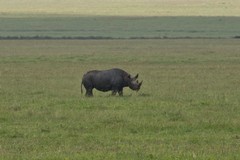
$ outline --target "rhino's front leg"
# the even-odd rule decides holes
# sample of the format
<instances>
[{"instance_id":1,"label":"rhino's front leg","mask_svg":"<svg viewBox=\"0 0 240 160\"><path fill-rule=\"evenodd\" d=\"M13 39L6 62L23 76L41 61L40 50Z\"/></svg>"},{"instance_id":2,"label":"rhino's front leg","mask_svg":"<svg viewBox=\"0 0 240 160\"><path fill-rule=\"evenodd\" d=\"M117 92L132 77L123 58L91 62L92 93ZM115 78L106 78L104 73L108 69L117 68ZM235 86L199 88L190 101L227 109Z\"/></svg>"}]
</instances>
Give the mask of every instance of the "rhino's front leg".
<instances>
[{"instance_id":1,"label":"rhino's front leg","mask_svg":"<svg viewBox=\"0 0 240 160\"><path fill-rule=\"evenodd\" d=\"M112 90L112 96L115 96L117 92L116 90Z\"/></svg>"},{"instance_id":2,"label":"rhino's front leg","mask_svg":"<svg viewBox=\"0 0 240 160\"><path fill-rule=\"evenodd\" d=\"M118 92L119 96L123 96L123 90L119 90Z\"/></svg>"}]
</instances>

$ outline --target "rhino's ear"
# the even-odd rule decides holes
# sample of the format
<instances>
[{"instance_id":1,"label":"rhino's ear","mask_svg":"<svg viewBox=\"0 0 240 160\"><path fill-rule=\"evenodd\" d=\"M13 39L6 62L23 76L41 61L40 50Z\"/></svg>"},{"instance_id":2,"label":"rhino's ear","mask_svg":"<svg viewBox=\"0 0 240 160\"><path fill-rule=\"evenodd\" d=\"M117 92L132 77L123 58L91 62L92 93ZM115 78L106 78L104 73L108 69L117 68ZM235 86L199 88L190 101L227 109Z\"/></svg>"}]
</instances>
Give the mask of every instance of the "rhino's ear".
<instances>
[{"instance_id":1,"label":"rhino's ear","mask_svg":"<svg viewBox=\"0 0 240 160\"><path fill-rule=\"evenodd\" d=\"M131 75L130 74L126 77L130 79L131 79Z\"/></svg>"},{"instance_id":2,"label":"rhino's ear","mask_svg":"<svg viewBox=\"0 0 240 160\"><path fill-rule=\"evenodd\" d=\"M134 77L133 78L135 81L138 77L138 74Z\"/></svg>"}]
</instances>

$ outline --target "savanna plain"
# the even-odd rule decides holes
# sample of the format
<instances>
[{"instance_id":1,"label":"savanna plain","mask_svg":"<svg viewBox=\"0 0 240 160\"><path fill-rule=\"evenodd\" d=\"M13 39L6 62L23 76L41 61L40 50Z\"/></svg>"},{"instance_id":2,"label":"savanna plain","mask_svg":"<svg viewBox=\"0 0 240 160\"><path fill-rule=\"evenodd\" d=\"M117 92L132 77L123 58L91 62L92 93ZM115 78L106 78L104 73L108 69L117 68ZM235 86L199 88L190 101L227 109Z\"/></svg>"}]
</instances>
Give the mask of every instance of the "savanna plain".
<instances>
[{"instance_id":1,"label":"savanna plain","mask_svg":"<svg viewBox=\"0 0 240 160\"><path fill-rule=\"evenodd\" d=\"M240 108L240 53L240 41L236 39L195 39L115 40L0 40L0 159L125 159L203 159L240 159ZM121 68L134 75L139 73L139 79L144 81L140 92L135 92L125 87L123 97L115 96L110 96L110 92L103 93L95 90L93 98L86 98L80 91L81 78L86 71L93 69Z\"/></svg>"}]
</instances>

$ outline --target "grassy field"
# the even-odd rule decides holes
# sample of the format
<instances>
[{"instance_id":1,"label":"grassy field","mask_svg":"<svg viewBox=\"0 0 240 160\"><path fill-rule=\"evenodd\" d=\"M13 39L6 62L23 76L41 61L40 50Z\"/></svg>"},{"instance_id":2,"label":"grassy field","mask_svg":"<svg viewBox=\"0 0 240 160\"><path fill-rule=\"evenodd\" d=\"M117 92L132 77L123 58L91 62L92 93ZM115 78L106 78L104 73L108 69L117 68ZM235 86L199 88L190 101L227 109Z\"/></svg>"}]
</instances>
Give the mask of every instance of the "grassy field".
<instances>
[{"instance_id":1,"label":"grassy field","mask_svg":"<svg viewBox=\"0 0 240 160\"><path fill-rule=\"evenodd\" d=\"M240 159L240 116L240 90L239 86L240 80L240 41L231 39L212 40L202 39L187 40L180 39L176 40L70 40L66 41L62 40L41 41L35 40L27 41L23 40L0 41L0 159L119 159L203 159ZM94 98L86 98L80 94L80 83L82 75L87 71L93 69L106 69L115 67L123 68L132 74L140 73L139 79L143 81L142 89L137 93L124 88L124 97L111 97L109 92L105 93L94 91Z\"/></svg>"},{"instance_id":2,"label":"grassy field","mask_svg":"<svg viewBox=\"0 0 240 160\"><path fill-rule=\"evenodd\" d=\"M94 0L67 0L69 1L61 0L36 0L32 1L26 0L13 0L9 1L5 0L1 0L0 3L0 15L13 14L57 14L80 15L90 15L94 16L99 15L110 16L108 15L121 16L240 16L239 5L240 7L240 0L113 0L102 0L98 1Z\"/></svg>"},{"instance_id":3,"label":"grassy field","mask_svg":"<svg viewBox=\"0 0 240 160\"><path fill-rule=\"evenodd\" d=\"M102 16L82 16L78 17L70 16L69 17L63 16L37 16L29 17L0 17L0 37L14 37L18 38L25 37L32 37L69 38L141 38L174 38L178 37L185 38L185 37L192 38L197 38L201 37L206 38L227 38L240 36L240 17L124 17Z\"/></svg>"}]
</instances>

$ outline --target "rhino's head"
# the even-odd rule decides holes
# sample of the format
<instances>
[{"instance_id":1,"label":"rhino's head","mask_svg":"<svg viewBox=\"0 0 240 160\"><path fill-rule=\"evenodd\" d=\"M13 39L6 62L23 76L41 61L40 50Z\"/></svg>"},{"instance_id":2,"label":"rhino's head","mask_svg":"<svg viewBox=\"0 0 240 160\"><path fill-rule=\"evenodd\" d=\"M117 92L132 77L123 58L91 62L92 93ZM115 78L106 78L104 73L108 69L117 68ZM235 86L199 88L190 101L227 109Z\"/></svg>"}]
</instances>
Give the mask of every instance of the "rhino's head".
<instances>
[{"instance_id":1,"label":"rhino's head","mask_svg":"<svg viewBox=\"0 0 240 160\"><path fill-rule=\"evenodd\" d=\"M128 76L129 80L129 84L128 82L129 87L133 90L137 90L136 91L140 90L141 86L143 81L142 81L139 83L137 79L138 77L138 73L136 76L132 77L130 75Z\"/></svg>"}]
</instances>

